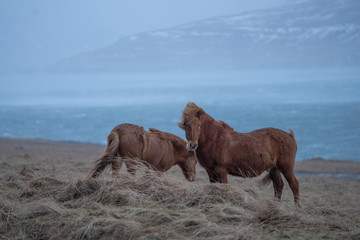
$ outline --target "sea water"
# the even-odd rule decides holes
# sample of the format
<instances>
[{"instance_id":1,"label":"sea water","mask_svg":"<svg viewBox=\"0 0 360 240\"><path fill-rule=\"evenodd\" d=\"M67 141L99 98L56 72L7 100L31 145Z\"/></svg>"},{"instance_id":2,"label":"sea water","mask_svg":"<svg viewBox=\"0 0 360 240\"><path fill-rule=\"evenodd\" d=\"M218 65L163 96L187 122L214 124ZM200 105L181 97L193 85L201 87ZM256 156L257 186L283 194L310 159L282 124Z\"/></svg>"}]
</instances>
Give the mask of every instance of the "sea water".
<instances>
[{"instance_id":1,"label":"sea water","mask_svg":"<svg viewBox=\"0 0 360 240\"><path fill-rule=\"evenodd\" d=\"M184 138L184 132L176 125L180 120L182 111L188 101L193 101L217 120L223 120L237 131L246 132L265 127L273 127L285 130L293 129L298 145L297 160L315 157L322 157L326 159L343 159L360 161L360 80L360 71L353 69L336 69L322 70L279 70L202 73L183 73L101 74L32 74L0 75L0 137L39 138L53 140L86 142L106 144L106 137L113 127L121 123L131 123L143 126L146 129L151 127L170 132Z\"/></svg>"}]
</instances>

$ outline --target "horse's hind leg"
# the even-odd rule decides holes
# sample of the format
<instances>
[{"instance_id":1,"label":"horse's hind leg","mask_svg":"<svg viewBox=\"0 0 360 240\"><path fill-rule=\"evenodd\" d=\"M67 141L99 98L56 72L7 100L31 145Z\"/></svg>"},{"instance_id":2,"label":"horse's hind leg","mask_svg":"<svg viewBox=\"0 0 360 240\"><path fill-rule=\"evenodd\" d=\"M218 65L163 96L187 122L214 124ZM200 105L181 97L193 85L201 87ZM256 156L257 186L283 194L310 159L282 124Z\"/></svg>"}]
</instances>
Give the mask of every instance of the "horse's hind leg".
<instances>
[{"instance_id":1,"label":"horse's hind leg","mask_svg":"<svg viewBox=\"0 0 360 240\"><path fill-rule=\"evenodd\" d=\"M294 197L295 202L297 206L301 207L300 199L299 194L299 186L298 181L296 178L292 169L288 169L288 170L281 169L281 171L284 176L289 184L289 185L292 190Z\"/></svg>"},{"instance_id":2,"label":"horse's hind leg","mask_svg":"<svg viewBox=\"0 0 360 240\"><path fill-rule=\"evenodd\" d=\"M275 197L279 200L281 199L282 191L283 191L284 183L281 177L281 173L280 173L279 169L275 168L272 168L269 173L271 180L272 180L275 194Z\"/></svg>"},{"instance_id":3,"label":"horse's hind leg","mask_svg":"<svg viewBox=\"0 0 360 240\"><path fill-rule=\"evenodd\" d=\"M112 176L114 177L118 177L120 175L120 171L122 163L122 161L123 161L121 157L113 161L112 162Z\"/></svg>"},{"instance_id":4,"label":"horse's hind leg","mask_svg":"<svg viewBox=\"0 0 360 240\"><path fill-rule=\"evenodd\" d=\"M139 164L137 164L135 159L127 159L125 162L125 164L127 168L127 172L131 174L133 176L137 175L136 174L136 171L138 167L136 166Z\"/></svg>"}]
</instances>

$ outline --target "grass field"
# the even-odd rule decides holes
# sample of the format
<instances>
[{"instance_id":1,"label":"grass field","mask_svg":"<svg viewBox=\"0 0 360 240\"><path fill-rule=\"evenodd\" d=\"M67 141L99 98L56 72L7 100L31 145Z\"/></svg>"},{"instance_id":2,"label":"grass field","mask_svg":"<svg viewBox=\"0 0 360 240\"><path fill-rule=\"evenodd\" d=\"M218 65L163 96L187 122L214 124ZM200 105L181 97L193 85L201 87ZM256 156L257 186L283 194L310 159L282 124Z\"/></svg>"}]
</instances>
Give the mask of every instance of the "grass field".
<instances>
[{"instance_id":1,"label":"grass field","mask_svg":"<svg viewBox=\"0 0 360 240\"><path fill-rule=\"evenodd\" d=\"M85 177L93 161L102 154L105 146L63 142L48 142L39 140L0 139L0 212L1 216L0 231L0 239L360 239L360 180L354 179L299 176L302 209L295 207L291 190L286 183L282 201L274 200L272 186L263 186L259 183L261 178L249 179L230 177L229 184L210 184L204 170L198 166L196 181L191 183L184 180L180 168L175 167L165 174L144 171L142 166L135 178L127 174L123 165L121 177L113 180L108 170L99 179L87 181Z\"/></svg>"}]
</instances>

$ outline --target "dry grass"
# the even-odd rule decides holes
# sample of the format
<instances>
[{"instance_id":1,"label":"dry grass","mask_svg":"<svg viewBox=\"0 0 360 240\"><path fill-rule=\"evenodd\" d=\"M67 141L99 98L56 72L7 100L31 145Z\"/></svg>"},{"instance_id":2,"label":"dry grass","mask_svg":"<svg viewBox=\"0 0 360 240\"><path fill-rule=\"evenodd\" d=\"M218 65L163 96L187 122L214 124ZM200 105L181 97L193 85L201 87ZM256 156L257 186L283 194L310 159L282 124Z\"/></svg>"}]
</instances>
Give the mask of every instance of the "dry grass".
<instances>
[{"instance_id":1,"label":"dry grass","mask_svg":"<svg viewBox=\"0 0 360 240\"><path fill-rule=\"evenodd\" d=\"M25 166L16 173L3 176L1 183L0 205L1 215L0 236L5 239L177 239L272 239L285 238L298 239L309 238L352 239L359 238L360 231L358 227L360 223L358 200L360 183L355 180L349 181L348 188L356 189L356 193L341 192L345 200L350 200L354 203L342 202L337 193L332 195L330 200L326 194L305 193L303 199L303 209L297 209L292 202L291 194L287 194L284 201L278 202L272 198L271 189L260 187L255 180L234 180L232 184L211 184L200 182L190 183L167 174L159 174L140 170L137 178L124 173L117 179L104 178L89 181L81 179L73 180L45 176L40 172ZM302 178L300 182L308 182L307 186L325 192L328 184L331 189L336 179L326 179L326 184L318 184L323 178Z\"/></svg>"},{"instance_id":2,"label":"dry grass","mask_svg":"<svg viewBox=\"0 0 360 240\"><path fill-rule=\"evenodd\" d=\"M173 168L166 175L145 171L145 167L140 167L137 177L132 177L122 169L120 178L111 179L108 171L98 180L84 180L93 160L84 160L71 157L62 158L58 155L52 157L47 155L43 159L30 151L29 153L0 155L0 239L323 239L360 239L360 180L307 177L299 177L303 208L296 209L290 188L286 184L282 201L278 202L273 197L272 186L265 187L258 184L259 179L229 178L229 184L209 184L204 169L198 168L197 180L192 183L185 181L179 168ZM12 159L6 162L3 158Z\"/></svg>"}]
</instances>

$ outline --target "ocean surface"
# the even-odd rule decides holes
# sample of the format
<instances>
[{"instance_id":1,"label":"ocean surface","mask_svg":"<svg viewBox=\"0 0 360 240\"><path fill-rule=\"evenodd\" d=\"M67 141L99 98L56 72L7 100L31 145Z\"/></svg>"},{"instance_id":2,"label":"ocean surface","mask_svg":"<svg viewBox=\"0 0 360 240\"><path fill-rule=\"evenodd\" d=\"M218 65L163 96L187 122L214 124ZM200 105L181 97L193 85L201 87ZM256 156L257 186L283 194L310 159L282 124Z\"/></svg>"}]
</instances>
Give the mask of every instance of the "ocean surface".
<instances>
[{"instance_id":1,"label":"ocean surface","mask_svg":"<svg viewBox=\"0 0 360 240\"><path fill-rule=\"evenodd\" d=\"M188 101L193 101L217 120L223 120L239 132L246 132L265 127L276 127L284 130L293 129L298 143L297 160L315 157L321 157L327 159L342 159L360 161L360 69L316 69L314 70L278 70L205 73L182 73L112 74L34 74L0 75L0 136L22 138L39 138L53 140L86 142L106 144L106 137L113 127L121 123L131 123L170 132L184 138L184 133L177 125L184 107Z\"/></svg>"}]
</instances>

